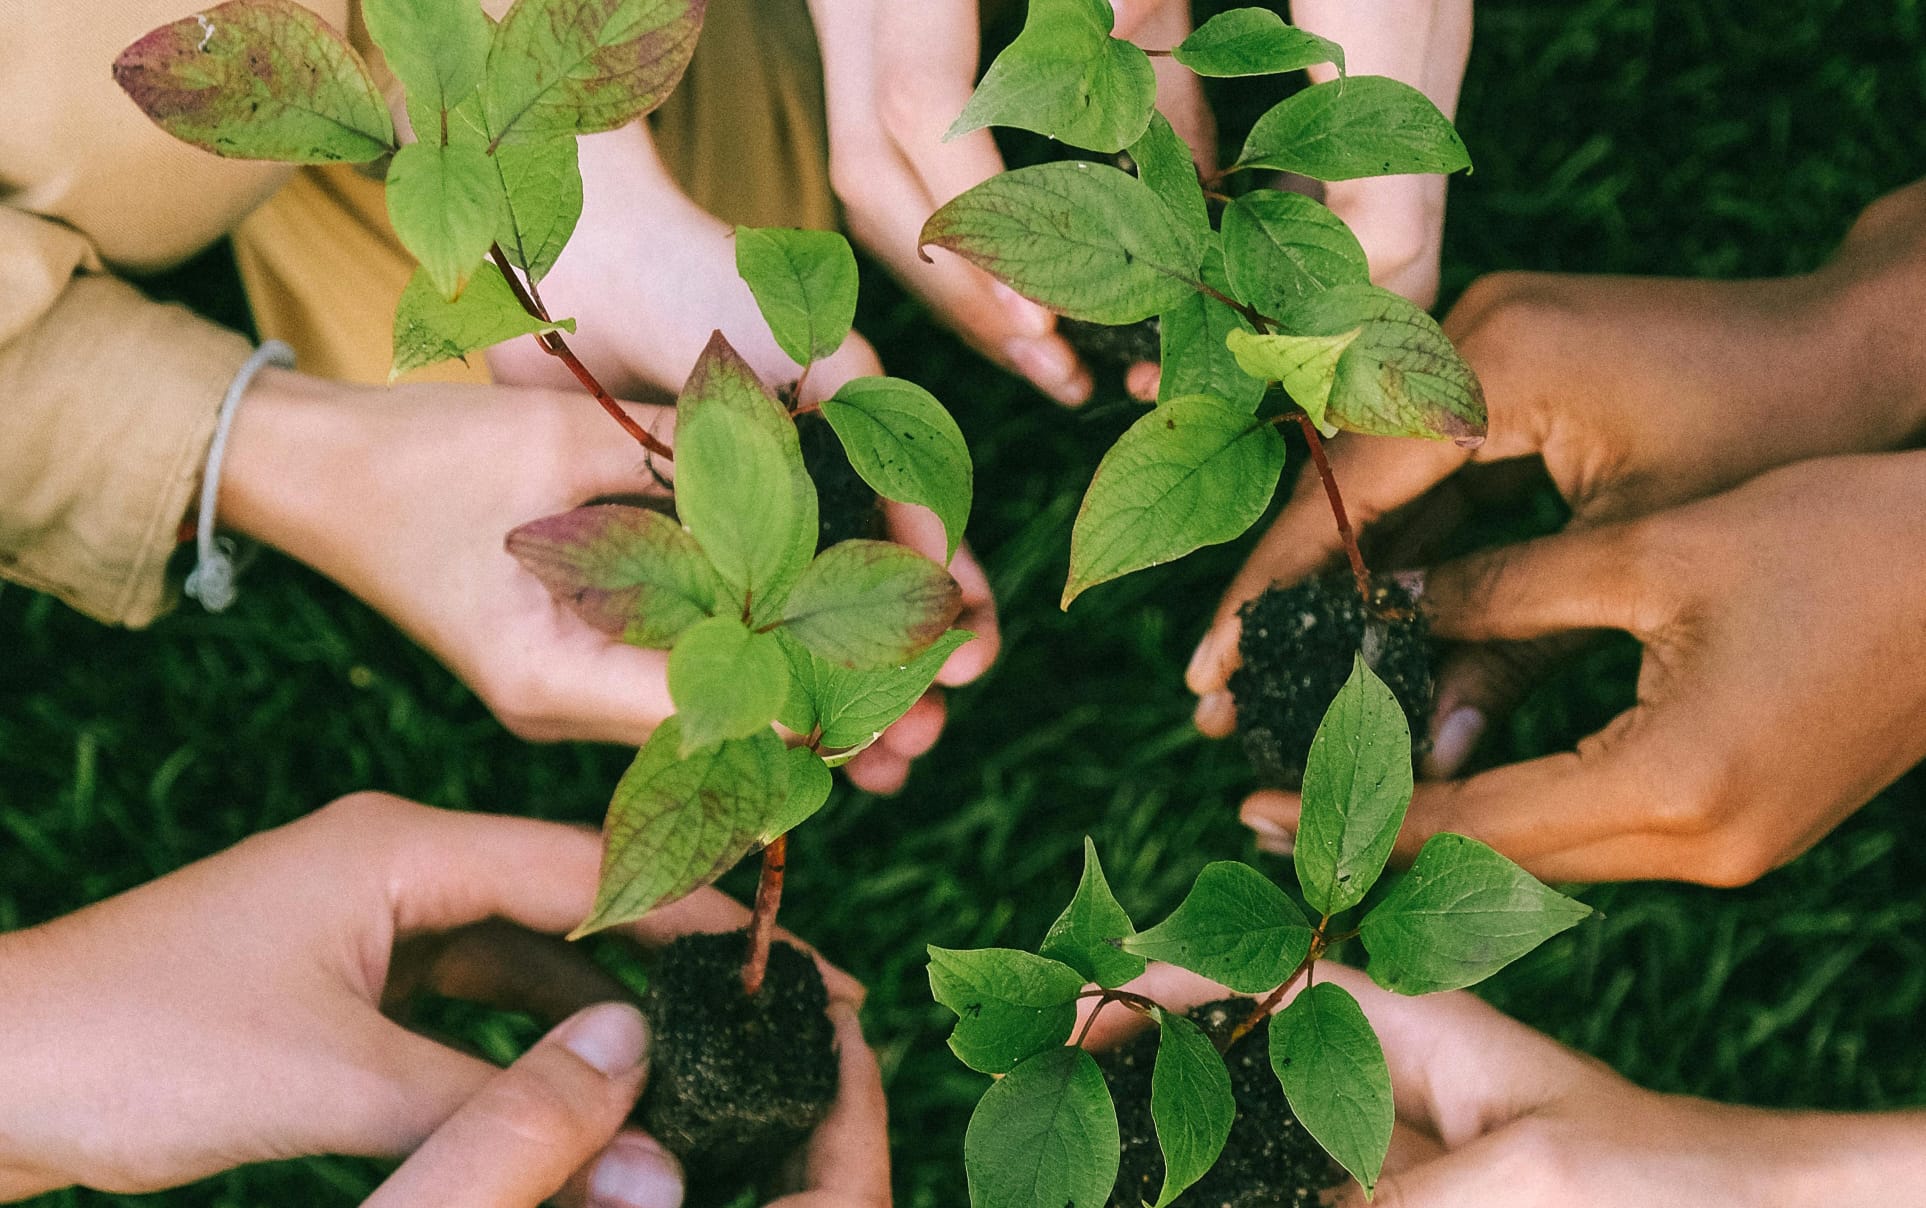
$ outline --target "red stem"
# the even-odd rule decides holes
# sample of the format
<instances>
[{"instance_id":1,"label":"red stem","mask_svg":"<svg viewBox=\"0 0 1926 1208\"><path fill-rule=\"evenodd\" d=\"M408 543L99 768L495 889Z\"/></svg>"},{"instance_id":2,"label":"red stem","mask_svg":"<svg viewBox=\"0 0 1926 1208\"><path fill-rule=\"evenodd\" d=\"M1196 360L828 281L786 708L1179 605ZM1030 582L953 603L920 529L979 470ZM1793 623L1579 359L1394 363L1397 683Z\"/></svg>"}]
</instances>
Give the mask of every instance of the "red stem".
<instances>
[{"instance_id":1,"label":"red stem","mask_svg":"<svg viewBox=\"0 0 1926 1208\"><path fill-rule=\"evenodd\" d=\"M762 865L750 929L749 949L742 971L743 988L747 996L753 998L759 993L764 981L775 922L781 899L786 863L786 834L773 840L764 848Z\"/></svg>"},{"instance_id":2,"label":"red stem","mask_svg":"<svg viewBox=\"0 0 1926 1208\"><path fill-rule=\"evenodd\" d=\"M1368 610L1373 604L1371 580L1322 441L1314 423L1307 414L1300 410L1294 414L1305 436L1313 462L1322 481L1359 592Z\"/></svg>"},{"instance_id":3,"label":"red stem","mask_svg":"<svg viewBox=\"0 0 1926 1208\"><path fill-rule=\"evenodd\" d=\"M1315 963L1319 954L1319 947L1315 945L1292 974L1268 996L1252 1010L1250 1014L1233 1029L1219 1049L1219 1053L1226 1053L1270 1015L1299 977L1305 975Z\"/></svg>"},{"instance_id":4,"label":"red stem","mask_svg":"<svg viewBox=\"0 0 1926 1208\"><path fill-rule=\"evenodd\" d=\"M627 434L651 453L666 459L674 458L671 447L643 428L599 382L573 352L559 332L538 333L535 337L545 352L561 361L584 387ZM529 315L544 322L550 321L545 309L518 277L498 244L490 249L490 256L522 306Z\"/></svg>"}]
</instances>

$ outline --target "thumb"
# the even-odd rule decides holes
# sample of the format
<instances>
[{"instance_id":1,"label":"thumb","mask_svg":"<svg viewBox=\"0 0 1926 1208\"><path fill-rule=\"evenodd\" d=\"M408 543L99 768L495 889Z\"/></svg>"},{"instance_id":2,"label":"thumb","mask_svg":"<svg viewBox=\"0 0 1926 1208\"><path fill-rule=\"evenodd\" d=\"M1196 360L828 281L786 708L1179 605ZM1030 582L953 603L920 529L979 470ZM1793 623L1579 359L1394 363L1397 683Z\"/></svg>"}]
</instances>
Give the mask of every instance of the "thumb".
<instances>
[{"instance_id":1,"label":"thumb","mask_svg":"<svg viewBox=\"0 0 1926 1208\"><path fill-rule=\"evenodd\" d=\"M1545 1202L1519 1183L1517 1170L1505 1171L1502 1132L1479 1140L1426 1162L1395 1172L1387 1172L1379 1181L1370 1200L1354 1184L1334 1201L1331 1208L1500 1208Z\"/></svg>"},{"instance_id":2,"label":"thumb","mask_svg":"<svg viewBox=\"0 0 1926 1208\"><path fill-rule=\"evenodd\" d=\"M601 1156L589 1178L590 1203L616 1208L678 1208L682 1193L681 1173L673 1158L645 1138L628 1138L611 1145L645 1080L649 1036L643 1017L634 1007L616 1002L587 1007L562 1023L512 1066L496 1075L442 1125L365 1203L376 1208L458 1203L475 1208L534 1208L563 1189L577 1170Z\"/></svg>"}]
</instances>

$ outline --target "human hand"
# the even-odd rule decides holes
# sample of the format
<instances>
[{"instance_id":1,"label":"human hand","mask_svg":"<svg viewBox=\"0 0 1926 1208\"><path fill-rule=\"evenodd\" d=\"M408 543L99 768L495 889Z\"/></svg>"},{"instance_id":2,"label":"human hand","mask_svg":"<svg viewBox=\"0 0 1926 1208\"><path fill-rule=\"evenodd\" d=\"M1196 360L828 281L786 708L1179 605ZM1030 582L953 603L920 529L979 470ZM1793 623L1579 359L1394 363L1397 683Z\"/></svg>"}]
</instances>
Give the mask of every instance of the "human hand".
<instances>
[{"instance_id":1,"label":"human hand","mask_svg":"<svg viewBox=\"0 0 1926 1208\"><path fill-rule=\"evenodd\" d=\"M1353 520L1361 527L1393 514L1413 517L1412 527L1449 525L1474 477L1454 474L1473 461L1494 480L1536 458L1573 511L1573 528L1630 517L1728 488L1766 469L1807 457L1898 448L1926 429L1922 356L1896 326L1926 298L1926 185L1915 185L1868 209L1829 266L1808 278L1727 282L1507 274L1475 282L1444 324L1485 387L1490 421L1488 439L1473 451L1444 442L1343 436L1331 443L1331 459ZM1221 737L1235 726L1227 679L1237 664L1238 608L1273 583L1294 583L1334 557L1340 546L1320 481L1308 473L1224 595L1187 672L1201 730ZM1466 708L1497 709L1568 642L1487 648L1455 658L1441 686L1436 716L1440 724ZM1474 743L1465 715L1452 734L1438 727L1430 774L1454 773Z\"/></svg>"},{"instance_id":2,"label":"human hand","mask_svg":"<svg viewBox=\"0 0 1926 1208\"><path fill-rule=\"evenodd\" d=\"M383 613L469 684L510 730L530 740L580 739L638 745L674 709L667 690L666 652L637 649L593 628L560 604L504 550L503 537L517 525L605 496L663 494L644 453L580 392L423 384L376 392L269 370L258 379L235 424L220 504L223 521L310 564ZM912 759L934 743L944 718L940 694L931 693L849 767L852 781L875 792L900 789ZM981 569L965 549L949 566L964 592L963 624L980 636L949 659L938 679L948 685L972 680L994 659L998 643L994 602ZM893 535L927 555L943 557L942 530L919 509L895 508L889 513ZM674 417L666 408L631 407L637 422L668 438Z\"/></svg>"},{"instance_id":3,"label":"human hand","mask_svg":"<svg viewBox=\"0 0 1926 1208\"><path fill-rule=\"evenodd\" d=\"M317 1153L396 1157L414 1149L479 1094L484 1119L501 1105L497 1068L403 1028L381 1012L421 988L559 1019L592 1002L622 998L621 986L557 936L588 916L598 876L602 843L589 830L532 820L439 811L377 794L359 794L134 890L36 928L0 936L0 1033L6 1040L7 1077L0 1080L0 1200L78 1184L129 1194L176 1185L243 1163ZM620 931L651 947L686 932L731 930L745 925L747 910L713 890L701 890ZM609 1120L640 1080L629 1071L579 1103L518 1103L565 1137ZM625 1186L663 1188L680 1174L645 1137L628 1131L597 1167L613 1187L612 1159L625 1159ZM858 1058L844 1055L844 1070L858 1077L845 1091L868 1105L875 1095ZM848 976L824 966L832 999L855 1002L862 991ZM523 1086L564 1056L550 1048L508 1086ZM654 1208L672 1197L606 1195L594 1202ZM603 1055L624 1053L633 1033L613 1024ZM563 1170L552 1162L535 1168L543 1178Z\"/></svg>"},{"instance_id":4,"label":"human hand","mask_svg":"<svg viewBox=\"0 0 1926 1208\"><path fill-rule=\"evenodd\" d=\"M1926 1194L1926 1147L1920 1140L1926 1112L1857 1115L1738 1107L1640 1089L1599 1063L1507 1017L1464 991L1408 999L1382 990L1359 971L1323 962L1316 976L1340 984L1359 1001L1384 1047L1396 1106L1396 1125L1385 1171L1369 1202L1354 1184L1338 1195L1338 1208L1640 1208L1653 1203L1743 1204L1760 1208L1797 1208L1820 1203L1897 1203ZM1197 976L1164 965L1127 987L1176 1010L1221 997L1227 992ZM1113 1044L1142 1025L1138 1017L1115 1010L1090 1031L1094 1048Z\"/></svg>"},{"instance_id":5,"label":"human hand","mask_svg":"<svg viewBox=\"0 0 1926 1208\"><path fill-rule=\"evenodd\" d=\"M1926 754L1926 451L1810 460L1769 472L1730 492L1630 521L1590 525L1446 564L1427 573L1420 599L1439 637L1462 642L1519 642L1597 629L1628 630L1644 647L1635 705L1569 753L1553 754L1458 780L1419 783L1396 848L1408 860L1429 836L1445 830L1481 839L1550 882L1666 878L1716 885L1744 885L1801 854ZM1266 790L1245 802L1244 820L1262 833L1287 837L1297 826L1298 797Z\"/></svg>"}]
</instances>

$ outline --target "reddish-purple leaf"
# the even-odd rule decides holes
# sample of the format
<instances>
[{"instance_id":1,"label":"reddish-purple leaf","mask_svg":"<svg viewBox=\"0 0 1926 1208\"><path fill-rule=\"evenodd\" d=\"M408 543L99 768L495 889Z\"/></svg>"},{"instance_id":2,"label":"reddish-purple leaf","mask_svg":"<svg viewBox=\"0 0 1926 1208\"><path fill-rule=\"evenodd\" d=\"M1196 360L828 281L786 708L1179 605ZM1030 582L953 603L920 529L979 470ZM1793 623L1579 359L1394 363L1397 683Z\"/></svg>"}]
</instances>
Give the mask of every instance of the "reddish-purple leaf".
<instances>
[{"instance_id":1,"label":"reddish-purple leaf","mask_svg":"<svg viewBox=\"0 0 1926 1208\"><path fill-rule=\"evenodd\" d=\"M348 43L310 10L290 0L232 0L152 31L123 51L112 66L116 81L150 118L176 137L225 157L302 163L367 162L396 149L391 116L365 64Z\"/></svg>"},{"instance_id":2,"label":"reddish-purple leaf","mask_svg":"<svg viewBox=\"0 0 1926 1208\"><path fill-rule=\"evenodd\" d=\"M726 589L693 538L671 518L646 508L597 504L525 524L508 534L507 549L563 603L594 627L639 647L667 649L685 629L712 614Z\"/></svg>"},{"instance_id":3,"label":"reddish-purple leaf","mask_svg":"<svg viewBox=\"0 0 1926 1208\"><path fill-rule=\"evenodd\" d=\"M655 109L675 88L693 55L707 0L516 0L495 31L482 90L487 126L494 142L538 140L615 129Z\"/></svg>"}]
</instances>

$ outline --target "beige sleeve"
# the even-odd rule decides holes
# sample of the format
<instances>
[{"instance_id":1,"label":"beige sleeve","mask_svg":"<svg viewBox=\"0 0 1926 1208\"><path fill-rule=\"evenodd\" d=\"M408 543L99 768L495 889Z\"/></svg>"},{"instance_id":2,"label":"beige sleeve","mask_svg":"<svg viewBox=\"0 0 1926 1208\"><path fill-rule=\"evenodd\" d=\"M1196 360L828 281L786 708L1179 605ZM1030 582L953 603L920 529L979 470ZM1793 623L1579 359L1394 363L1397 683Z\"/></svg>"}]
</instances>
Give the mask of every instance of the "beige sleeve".
<instances>
[{"instance_id":1,"label":"beige sleeve","mask_svg":"<svg viewBox=\"0 0 1926 1208\"><path fill-rule=\"evenodd\" d=\"M159 616L172 602L164 571L199 476L222 396L251 347L245 338L174 306L152 303L127 284L100 274L88 241L63 224L0 206L0 576L43 591L104 622L141 627Z\"/></svg>"}]
</instances>

